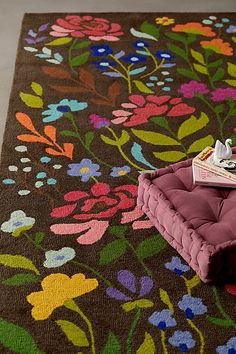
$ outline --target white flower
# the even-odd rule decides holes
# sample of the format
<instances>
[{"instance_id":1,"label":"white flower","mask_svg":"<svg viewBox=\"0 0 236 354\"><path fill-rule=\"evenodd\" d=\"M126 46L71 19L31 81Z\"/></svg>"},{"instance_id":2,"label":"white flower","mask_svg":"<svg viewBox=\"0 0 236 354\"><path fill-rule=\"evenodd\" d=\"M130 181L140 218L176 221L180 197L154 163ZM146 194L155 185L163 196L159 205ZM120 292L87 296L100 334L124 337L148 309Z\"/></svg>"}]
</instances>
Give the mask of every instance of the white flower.
<instances>
[{"instance_id":1,"label":"white flower","mask_svg":"<svg viewBox=\"0 0 236 354\"><path fill-rule=\"evenodd\" d=\"M74 249L73 249L69 247L63 247L63 248L57 251L52 250L45 252L45 255L46 259L44 262L44 267L49 268L54 268L59 267L66 263L74 258L76 254L75 253Z\"/></svg>"},{"instance_id":2,"label":"white flower","mask_svg":"<svg viewBox=\"0 0 236 354\"><path fill-rule=\"evenodd\" d=\"M24 231L28 230L32 228L35 222L35 218L27 217L25 213L21 210L17 210L13 212L12 212L9 220L4 222L1 226L1 229L3 232L12 233L13 236L18 237L22 231Z\"/></svg>"}]
</instances>

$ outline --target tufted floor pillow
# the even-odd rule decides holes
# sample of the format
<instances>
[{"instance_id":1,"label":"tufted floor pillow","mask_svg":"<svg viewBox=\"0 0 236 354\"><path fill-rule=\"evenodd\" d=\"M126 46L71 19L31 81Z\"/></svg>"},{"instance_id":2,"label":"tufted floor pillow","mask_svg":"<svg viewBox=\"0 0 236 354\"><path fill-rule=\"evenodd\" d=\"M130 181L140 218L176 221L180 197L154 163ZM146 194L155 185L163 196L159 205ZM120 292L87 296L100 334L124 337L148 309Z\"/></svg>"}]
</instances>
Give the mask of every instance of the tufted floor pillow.
<instances>
[{"instance_id":1,"label":"tufted floor pillow","mask_svg":"<svg viewBox=\"0 0 236 354\"><path fill-rule=\"evenodd\" d=\"M191 160L187 160L150 173L144 173L139 176L138 205L149 218L170 245L174 247L185 260L196 272L204 282L209 283L219 281L223 281L229 278L235 278L236 272L236 189L232 189L198 186L193 184L192 175Z\"/></svg>"}]
</instances>

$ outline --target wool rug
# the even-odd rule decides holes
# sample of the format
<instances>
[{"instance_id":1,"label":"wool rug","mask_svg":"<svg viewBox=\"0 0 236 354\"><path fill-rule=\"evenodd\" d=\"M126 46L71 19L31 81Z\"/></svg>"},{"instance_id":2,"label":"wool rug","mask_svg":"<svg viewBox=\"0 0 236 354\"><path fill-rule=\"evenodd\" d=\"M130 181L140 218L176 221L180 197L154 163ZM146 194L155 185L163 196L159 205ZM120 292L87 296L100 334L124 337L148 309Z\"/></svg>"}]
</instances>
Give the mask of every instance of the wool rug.
<instances>
[{"instance_id":1,"label":"wool rug","mask_svg":"<svg viewBox=\"0 0 236 354\"><path fill-rule=\"evenodd\" d=\"M183 260L165 241L140 210L136 208L137 180L140 171L156 169L193 156L208 145L213 145L216 139L231 138L236 143L236 62L236 27L235 14L153 13L109 13L91 14L52 13L48 14L25 14L19 42L14 80L2 150L1 168L0 309L0 352L29 354L56 353L148 354L161 353L236 353L236 284L205 285Z\"/></svg>"}]
</instances>

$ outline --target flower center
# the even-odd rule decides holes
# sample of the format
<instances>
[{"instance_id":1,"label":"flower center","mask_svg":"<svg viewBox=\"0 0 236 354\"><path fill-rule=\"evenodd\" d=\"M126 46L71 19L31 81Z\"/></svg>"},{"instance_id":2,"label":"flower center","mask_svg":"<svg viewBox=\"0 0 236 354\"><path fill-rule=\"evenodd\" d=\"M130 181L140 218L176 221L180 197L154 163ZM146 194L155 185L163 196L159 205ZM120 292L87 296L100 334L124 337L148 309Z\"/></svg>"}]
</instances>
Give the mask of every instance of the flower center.
<instances>
[{"instance_id":1,"label":"flower center","mask_svg":"<svg viewBox=\"0 0 236 354\"><path fill-rule=\"evenodd\" d=\"M18 227L23 225L23 222L17 221L18 222L14 222L13 225L14 227Z\"/></svg>"},{"instance_id":2,"label":"flower center","mask_svg":"<svg viewBox=\"0 0 236 354\"><path fill-rule=\"evenodd\" d=\"M68 112L70 109L70 107L65 105L66 106L61 105L63 106L59 106L57 109L58 111L64 113L64 112Z\"/></svg>"},{"instance_id":3,"label":"flower center","mask_svg":"<svg viewBox=\"0 0 236 354\"><path fill-rule=\"evenodd\" d=\"M161 56L164 58L170 58L170 55L168 54L162 54Z\"/></svg>"},{"instance_id":4,"label":"flower center","mask_svg":"<svg viewBox=\"0 0 236 354\"><path fill-rule=\"evenodd\" d=\"M63 260L65 257L66 256L60 255L59 255L55 257L55 260Z\"/></svg>"},{"instance_id":5,"label":"flower center","mask_svg":"<svg viewBox=\"0 0 236 354\"><path fill-rule=\"evenodd\" d=\"M105 67L109 66L109 63L107 62L101 62L100 64L101 66L105 66Z\"/></svg>"},{"instance_id":6,"label":"flower center","mask_svg":"<svg viewBox=\"0 0 236 354\"><path fill-rule=\"evenodd\" d=\"M87 167L82 167L81 169L80 167L80 172L82 173L86 173L89 172L90 169Z\"/></svg>"},{"instance_id":7,"label":"flower center","mask_svg":"<svg viewBox=\"0 0 236 354\"><path fill-rule=\"evenodd\" d=\"M144 47L144 43L138 43L137 45L140 47Z\"/></svg>"},{"instance_id":8,"label":"flower center","mask_svg":"<svg viewBox=\"0 0 236 354\"><path fill-rule=\"evenodd\" d=\"M121 175L121 176L126 174L126 171L125 170L122 170L118 171L118 174Z\"/></svg>"},{"instance_id":9,"label":"flower center","mask_svg":"<svg viewBox=\"0 0 236 354\"><path fill-rule=\"evenodd\" d=\"M131 61L135 62L139 60L137 57L131 57Z\"/></svg>"},{"instance_id":10,"label":"flower center","mask_svg":"<svg viewBox=\"0 0 236 354\"><path fill-rule=\"evenodd\" d=\"M105 49L103 48L99 49L98 48L98 52L102 53L105 52Z\"/></svg>"}]
</instances>

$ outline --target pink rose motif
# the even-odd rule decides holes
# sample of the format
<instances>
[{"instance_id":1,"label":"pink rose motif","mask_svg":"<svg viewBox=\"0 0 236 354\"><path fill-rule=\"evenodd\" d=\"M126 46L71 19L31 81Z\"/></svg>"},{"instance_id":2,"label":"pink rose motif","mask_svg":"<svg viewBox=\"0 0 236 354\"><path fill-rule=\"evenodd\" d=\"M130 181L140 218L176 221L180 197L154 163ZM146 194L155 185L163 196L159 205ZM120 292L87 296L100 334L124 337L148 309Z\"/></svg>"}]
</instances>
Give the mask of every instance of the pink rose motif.
<instances>
[{"instance_id":1,"label":"pink rose motif","mask_svg":"<svg viewBox=\"0 0 236 354\"><path fill-rule=\"evenodd\" d=\"M51 33L49 34L55 37L62 37L69 36L79 38L87 37L91 40L96 41L102 40L109 41L118 41L120 36L124 33L120 31L122 26L116 23L110 23L107 19L101 18L95 18L91 16L85 16L69 15L64 18L58 18L56 21L57 24L53 24Z\"/></svg>"},{"instance_id":2,"label":"pink rose motif","mask_svg":"<svg viewBox=\"0 0 236 354\"><path fill-rule=\"evenodd\" d=\"M128 97L130 102L121 104L122 108L126 109L116 110L111 113L117 118L111 120L112 123L117 124L123 124L124 126L131 127L143 124L147 122L150 117L164 115L168 117L174 117L183 116L191 114L195 111L195 108L190 106L187 104L182 102L182 98L172 98L168 95L159 96L153 95L148 95L146 98L141 95L132 95Z\"/></svg>"}]
</instances>

